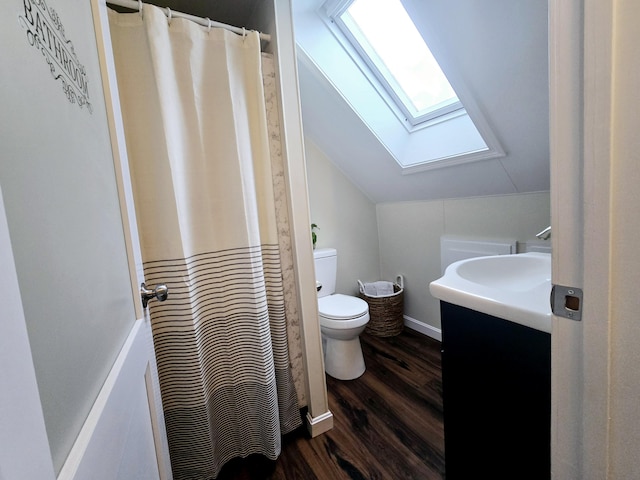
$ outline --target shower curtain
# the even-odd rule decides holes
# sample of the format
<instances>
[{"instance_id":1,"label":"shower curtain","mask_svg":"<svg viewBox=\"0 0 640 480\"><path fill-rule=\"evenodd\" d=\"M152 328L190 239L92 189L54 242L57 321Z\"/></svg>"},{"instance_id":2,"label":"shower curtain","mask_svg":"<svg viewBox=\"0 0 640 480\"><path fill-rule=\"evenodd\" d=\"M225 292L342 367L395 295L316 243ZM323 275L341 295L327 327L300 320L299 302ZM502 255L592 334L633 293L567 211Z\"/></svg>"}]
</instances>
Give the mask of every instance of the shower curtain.
<instances>
[{"instance_id":1,"label":"shower curtain","mask_svg":"<svg viewBox=\"0 0 640 480\"><path fill-rule=\"evenodd\" d=\"M301 420L289 362L283 285L260 60L260 39L255 31L240 36L223 29L208 29L183 19L168 19L160 9L146 4L142 15L109 13L111 33L147 284L167 283L170 298L162 304L152 300L149 305L173 472L176 479L215 479L226 460L258 453L274 460L280 454L280 436L300 426Z\"/></svg>"}]
</instances>

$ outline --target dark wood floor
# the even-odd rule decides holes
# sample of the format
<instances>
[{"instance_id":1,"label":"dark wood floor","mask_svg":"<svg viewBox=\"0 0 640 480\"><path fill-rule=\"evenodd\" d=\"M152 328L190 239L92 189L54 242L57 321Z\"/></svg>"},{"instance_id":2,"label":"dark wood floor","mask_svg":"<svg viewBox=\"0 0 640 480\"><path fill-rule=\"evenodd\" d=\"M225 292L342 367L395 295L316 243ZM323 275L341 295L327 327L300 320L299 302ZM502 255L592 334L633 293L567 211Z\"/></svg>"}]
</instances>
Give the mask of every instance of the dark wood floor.
<instances>
[{"instance_id":1,"label":"dark wood floor","mask_svg":"<svg viewBox=\"0 0 640 480\"><path fill-rule=\"evenodd\" d=\"M363 376L353 381L339 381L327 376L330 409L334 416L334 429L311 440L302 429L287 436L283 442L283 451L278 460L274 462L253 458L230 462L219 476L220 480L299 480L358 480L363 479L406 480L410 479L431 480L444 479L444 436L442 414L442 392L440 343L410 330L406 330L397 337L380 338L362 334L361 339L367 370Z\"/></svg>"}]
</instances>

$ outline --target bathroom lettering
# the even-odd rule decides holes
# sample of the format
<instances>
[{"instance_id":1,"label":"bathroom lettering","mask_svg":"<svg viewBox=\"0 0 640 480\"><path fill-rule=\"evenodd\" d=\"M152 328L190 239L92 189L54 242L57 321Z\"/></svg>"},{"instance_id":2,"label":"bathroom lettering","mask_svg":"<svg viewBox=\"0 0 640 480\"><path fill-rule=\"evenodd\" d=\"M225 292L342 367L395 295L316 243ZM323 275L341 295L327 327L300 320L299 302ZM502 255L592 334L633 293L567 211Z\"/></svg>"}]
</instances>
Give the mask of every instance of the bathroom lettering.
<instances>
[{"instance_id":1,"label":"bathroom lettering","mask_svg":"<svg viewBox=\"0 0 640 480\"><path fill-rule=\"evenodd\" d=\"M85 68L80 62L75 52L73 44L65 36L64 28L56 11L47 6L44 0L23 0L24 10L24 16L19 16L21 25L26 29L27 39L30 45L40 50L49 66L50 71L55 80L61 80L64 92L71 103L78 103L81 107L86 105L90 113L92 109L89 100L88 82Z\"/></svg>"}]
</instances>

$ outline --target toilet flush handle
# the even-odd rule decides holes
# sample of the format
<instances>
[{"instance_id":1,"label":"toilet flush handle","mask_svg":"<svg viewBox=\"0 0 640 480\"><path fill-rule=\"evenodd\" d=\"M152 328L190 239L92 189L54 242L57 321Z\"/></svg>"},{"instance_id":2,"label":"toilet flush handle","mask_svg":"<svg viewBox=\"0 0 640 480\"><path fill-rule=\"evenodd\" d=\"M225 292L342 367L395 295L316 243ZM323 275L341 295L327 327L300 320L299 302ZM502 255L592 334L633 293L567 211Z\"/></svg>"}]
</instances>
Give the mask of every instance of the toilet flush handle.
<instances>
[{"instance_id":1,"label":"toilet flush handle","mask_svg":"<svg viewBox=\"0 0 640 480\"><path fill-rule=\"evenodd\" d=\"M316 281L316 288L318 292L321 290L322 286L322 284L318 281Z\"/></svg>"}]
</instances>

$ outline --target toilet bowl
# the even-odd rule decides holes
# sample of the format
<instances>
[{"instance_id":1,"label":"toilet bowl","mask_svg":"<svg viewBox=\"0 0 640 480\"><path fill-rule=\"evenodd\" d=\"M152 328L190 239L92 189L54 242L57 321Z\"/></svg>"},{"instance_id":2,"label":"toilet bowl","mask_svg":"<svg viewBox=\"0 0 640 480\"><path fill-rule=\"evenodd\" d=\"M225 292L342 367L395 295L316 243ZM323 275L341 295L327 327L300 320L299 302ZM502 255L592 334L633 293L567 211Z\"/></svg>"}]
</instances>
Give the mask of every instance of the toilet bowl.
<instances>
[{"instance_id":1,"label":"toilet bowl","mask_svg":"<svg viewBox=\"0 0 640 480\"><path fill-rule=\"evenodd\" d=\"M319 249L314 252L317 282L319 286L318 295L318 303L319 321L321 330L325 371L328 375L340 380L350 380L360 377L366 369L361 347L359 336L365 328L369 320L368 304L362 299L352 296L335 293L335 276L337 264L337 253L335 249Z\"/></svg>"},{"instance_id":2,"label":"toilet bowl","mask_svg":"<svg viewBox=\"0 0 640 480\"><path fill-rule=\"evenodd\" d=\"M349 380L360 377L366 370L359 337L369 321L368 304L359 298L340 294L326 296L318 299L319 319L322 338L325 366L325 372L336 379Z\"/></svg>"}]
</instances>

